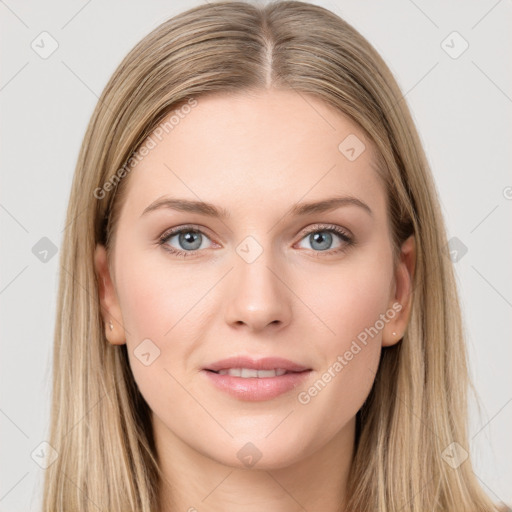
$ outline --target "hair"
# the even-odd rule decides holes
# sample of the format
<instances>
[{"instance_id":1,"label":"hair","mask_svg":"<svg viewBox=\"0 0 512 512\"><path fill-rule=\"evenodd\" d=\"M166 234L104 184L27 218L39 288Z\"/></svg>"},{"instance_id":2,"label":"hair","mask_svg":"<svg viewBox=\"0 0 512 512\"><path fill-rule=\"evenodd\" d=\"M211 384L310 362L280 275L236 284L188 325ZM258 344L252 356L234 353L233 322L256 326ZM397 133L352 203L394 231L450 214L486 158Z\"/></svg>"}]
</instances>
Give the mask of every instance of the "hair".
<instances>
[{"instance_id":1,"label":"hair","mask_svg":"<svg viewBox=\"0 0 512 512\"><path fill-rule=\"evenodd\" d=\"M356 439L348 486L348 511L497 511L476 480L469 458L454 470L443 459L442 453L453 441L468 450L466 393L470 385L462 324L452 264L445 251L446 235L435 186L415 125L397 82L379 54L357 30L330 10L300 1L282 1L256 6L245 2L223 1L196 6L167 20L141 40L122 61L107 84L92 115L80 150L71 190L60 258L61 267L53 353L53 384L49 442L60 455L45 472L43 512L73 511L148 512L158 510L160 470L152 432L150 409L139 392L130 369L126 345L110 345L104 333L94 255L96 244L103 244L110 255L114 244L116 227L130 177L127 161L132 165L138 148L173 110L209 94L241 94L276 89L314 96L348 117L362 129L377 150L378 168L387 192L389 217L396 256L404 239L414 235L416 254L411 315L406 332L400 343L382 350L380 363L371 392L356 417Z\"/></svg>"}]
</instances>

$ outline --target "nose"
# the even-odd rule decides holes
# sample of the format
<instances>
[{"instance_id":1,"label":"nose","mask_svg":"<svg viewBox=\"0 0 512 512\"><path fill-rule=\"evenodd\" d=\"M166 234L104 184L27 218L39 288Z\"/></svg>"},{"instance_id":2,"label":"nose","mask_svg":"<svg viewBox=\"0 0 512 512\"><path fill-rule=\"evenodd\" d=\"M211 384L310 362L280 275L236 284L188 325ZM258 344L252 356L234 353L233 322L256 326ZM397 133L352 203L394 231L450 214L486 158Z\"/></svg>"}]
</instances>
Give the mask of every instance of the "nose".
<instances>
[{"instance_id":1,"label":"nose","mask_svg":"<svg viewBox=\"0 0 512 512\"><path fill-rule=\"evenodd\" d=\"M290 301L293 295L286 283L285 272L280 268L276 268L276 261L266 255L268 251L264 251L255 261L249 263L240 258L236 261L234 270L230 273L230 286L227 305L225 310L226 322L231 326L239 329L243 326L253 332L259 332L269 328L274 332L289 324L291 316L291 305Z\"/></svg>"}]
</instances>

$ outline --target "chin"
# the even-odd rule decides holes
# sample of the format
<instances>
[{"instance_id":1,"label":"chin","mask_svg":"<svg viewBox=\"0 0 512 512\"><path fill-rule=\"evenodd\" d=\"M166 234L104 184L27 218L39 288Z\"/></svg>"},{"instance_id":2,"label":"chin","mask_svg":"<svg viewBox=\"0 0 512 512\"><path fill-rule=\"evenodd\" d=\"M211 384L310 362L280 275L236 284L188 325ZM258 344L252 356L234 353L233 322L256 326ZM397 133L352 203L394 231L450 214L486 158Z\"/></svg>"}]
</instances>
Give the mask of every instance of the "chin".
<instances>
[{"instance_id":1,"label":"chin","mask_svg":"<svg viewBox=\"0 0 512 512\"><path fill-rule=\"evenodd\" d=\"M256 437L251 441L249 436L244 436L244 440L231 440L221 453L210 453L209 456L218 462L227 466L239 469L258 470L273 470L285 468L293 464L306 457L308 455L302 450L298 451L298 446L302 446L302 443L295 442L289 438L286 443L279 439L273 440Z\"/></svg>"}]
</instances>

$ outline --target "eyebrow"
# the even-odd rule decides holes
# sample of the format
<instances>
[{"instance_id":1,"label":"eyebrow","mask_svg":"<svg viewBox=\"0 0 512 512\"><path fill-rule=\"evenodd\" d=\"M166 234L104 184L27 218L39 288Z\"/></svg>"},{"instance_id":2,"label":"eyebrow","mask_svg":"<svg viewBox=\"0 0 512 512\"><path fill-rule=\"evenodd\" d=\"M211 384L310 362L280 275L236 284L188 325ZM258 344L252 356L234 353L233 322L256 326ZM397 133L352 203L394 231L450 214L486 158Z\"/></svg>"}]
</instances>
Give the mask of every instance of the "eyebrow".
<instances>
[{"instance_id":1,"label":"eyebrow","mask_svg":"<svg viewBox=\"0 0 512 512\"><path fill-rule=\"evenodd\" d=\"M230 217L229 213L225 208L219 207L207 202L177 198L163 197L150 204L142 213L141 217L152 211L163 209L170 209L183 212L194 213L220 219L226 219ZM304 203L298 203L292 206L285 215L302 216L331 211L340 207L347 206L356 206L361 208L367 212L371 217L374 214L369 206L358 198L351 196L335 196L319 201Z\"/></svg>"}]
</instances>

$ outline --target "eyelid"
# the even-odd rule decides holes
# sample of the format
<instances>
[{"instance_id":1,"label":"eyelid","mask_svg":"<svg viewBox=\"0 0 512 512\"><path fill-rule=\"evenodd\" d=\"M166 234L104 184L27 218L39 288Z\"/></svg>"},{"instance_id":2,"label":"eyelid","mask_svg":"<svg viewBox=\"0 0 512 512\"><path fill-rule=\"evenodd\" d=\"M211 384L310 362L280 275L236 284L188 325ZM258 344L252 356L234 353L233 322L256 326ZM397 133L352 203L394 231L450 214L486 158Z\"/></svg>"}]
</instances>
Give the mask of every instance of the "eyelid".
<instances>
[{"instance_id":1,"label":"eyelid","mask_svg":"<svg viewBox=\"0 0 512 512\"><path fill-rule=\"evenodd\" d=\"M163 241L174 235L179 234L182 232L192 231L201 233L201 234L206 236L210 239L212 238L208 233L209 230L203 226L192 224L186 224L178 226L171 228L167 229L157 238L161 241Z\"/></svg>"},{"instance_id":2,"label":"eyelid","mask_svg":"<svg viewBox=\"0 0 512 512\"><path fill-rule=\"evenodd\" d=\"M342 233L348 238L353 239L354 237L350 231L346 228L334 224L322 223L317 223L312 226L307 228L306 228L300 232L302 236L301 235L301 239L306 236L312 233L319 231L333 231L339 234Z\"/></svg>"}]
</instances>

